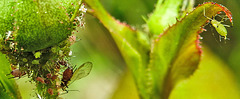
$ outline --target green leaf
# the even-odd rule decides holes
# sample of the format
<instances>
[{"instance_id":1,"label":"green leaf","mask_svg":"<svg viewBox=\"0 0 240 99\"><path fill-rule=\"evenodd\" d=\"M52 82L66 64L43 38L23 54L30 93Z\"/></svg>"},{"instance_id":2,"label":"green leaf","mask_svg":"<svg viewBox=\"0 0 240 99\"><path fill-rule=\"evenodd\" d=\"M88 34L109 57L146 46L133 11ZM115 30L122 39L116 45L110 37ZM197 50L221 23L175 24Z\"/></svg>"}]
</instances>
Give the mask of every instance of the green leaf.
<instances>
[{"instance_id":1,"label":"green leaf","mask_svg":"<svg viewBox=\"0 0 240 99\"><path fill-rule=\"evenodd\" d=\"M159 34L170 24L174 24L165 31L155 40L150 43L149 37L145 33L135 30L131 28L127 25L116 20L111 16L107 13L98 0L85 0L92 9L90 13L98 18L102 23L110 32L121 52L130 70L133 75L136 82L139 93L141 98L146 99L151 99L168 98L171 91L178 82L189 77L197 68L200 60L201 54L201 50L199 44L199 35L203 30L204 25L206 24L208 19L203 15L204 9L207 17L215 16L218 12L223 11L229 16L231 16L230 12L224 7L218 4L210 2L205 3L197 7L195 10L188 14L179 21L176 20L177 17L182 17L183 15L179 14L179 6L181 6L181 0L176 1L171 0L163 2L162 0L159 0L158 4L162 8L157 8L153 14L148 21L148 25L153 35ZM187 11L191 10L193 3L188 4L182 4L189 6L185 8ZM165 21L158 21L163 20Z\"/></svg>"},{"instance_id":2,"label":"green leaf","mask_svg":"<svg viewBox=\"0 0 240 99\"><path fill-rule=\"evenodd\" d=\"M146 91L144 87L145 81L144 79L145 75L146 75L144 70L145 70L148 63L149 56L148 56L150 45L149 46L149 41L147 35L142 32L134 30L134 29L124 23L122 23L115 19L110 15L106 12L106 11L102 6L98 0L85 0L86 2L93 10L92 14L98 18L102 23L110 32L117 45L121 52L128 67L132 73L133 75L141 95L146 96L147 96Z\"/></svg>"},{"instance_id":3,"label":"green leaf","mask_svg":"<svg viewBox=\"0 0 240 99\"><path fill-rule=\"evenodd\" d=\"M167 98L177 82L188 77L193 74L193 72L197 69L200 59L201 54L201 50L199 46L199 40L198 42L199 37L198 34L203 31L201 27L206 24L206 22L208 19L204 17L203 11L205 10L207 16L215 16L218 12L222 11L222 8L214 3L210 2L209 2L198 6L195 10L190 13L183 18L183 19L167 29L167 30L154 41L151 52L151 58L149 67L153 74L155 88L156 88L154 92L158 92L154 94L158 95L160 93L161 97L166 98Z\"/></svg>"},{"instance_id":4,"label":"green leaf","mask_svg":"<svg viewBox=\"0 0 240 99\"><path fill-rule=\"evenodd\" d=\"M224 62L224 61L215 55L208 49L207 49L205 45L203 49L204 53L204 54L201 61L199 65L199 69L188 79L180 81L173 90L170 95L169 99L240 99L240 91L237 82L237 76L233 74L233 73Z\"/></svg>"},{"instance_id":5,"label":"green leaf","mask_svg":"<svg viewBox=\"0 0 240 99\"><path fill-rule=\"evenodd\" d=\"M128 71L125 72L123 76L120 80L118 87L114 93L111 99L140 99L137 92L136 86L132 77L131 73Z\"/></svg>"},{"instance_id":6,"label":"green leaf","mask_svg":"<svg viewBox=\"0 0 240 99\"><path fill-rule=\"evenodd\" d=\"M160 34L164 32L164 30L168 28L168 26L173 24L176 23L176 18L179 18L180 16L181 8L183 9L186 5L187 7L188 0L168 0L164 1L162 0L158 0L154 11L149 18L147 22L147 24L149 28L150 33L154 35L155 36ZM182 2L185 1L184 3ZM191 5L190 3L189 5ZM188 9L190 9L189 7Z\"/></svg>"},{"instance_id":7,"label":"green leaf","mask_svg":"<svg viewBox=\"0 0 240 99\"><path fill-rule=\"evenodd\" d=\"M6 56L0 53L0 61L1 65L0 66L1 70L0 71L0 97L4 99L17 99L21 98L20 92L18 91L18 87L13 78L10 78L13 76L8 75L7 77L6 75L11 73L11 71L10 64L9 64L7 59L4 57Z\"/></svg>"}]
</instances>

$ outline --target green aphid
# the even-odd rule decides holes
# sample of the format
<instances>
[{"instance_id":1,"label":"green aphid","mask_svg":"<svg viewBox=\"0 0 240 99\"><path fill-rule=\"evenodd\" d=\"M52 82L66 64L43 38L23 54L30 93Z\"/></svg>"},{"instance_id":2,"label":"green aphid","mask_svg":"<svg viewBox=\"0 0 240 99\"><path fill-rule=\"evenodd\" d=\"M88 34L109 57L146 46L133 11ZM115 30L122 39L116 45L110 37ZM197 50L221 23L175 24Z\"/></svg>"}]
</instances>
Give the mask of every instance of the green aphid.
<instances>
[{"instance_id":1,"label":"green aphid","mask_svg":"<svg viewBox=\"0 0 240 99\"><path fill-rule=\"evenodd\" d=\"M22 59L23 62L27 62L28 60L25 58Z\"/></svg>"},{"instance_id":2,"label":"green aphid","mask_svg":"<svg viewBox=\"0 0 240 99\"><path fill-rule=\"evenodd\" d=\"M40 60L33 60L32 63L33 64L37 65L40 64L39 61Z\"/></svg>"},{"instance_id":3,"label":"green aphid","mask_svg":"<svg viewBox=\"0 0 240 99\"><path fill-rule=\"evenodd\" d=\"M41 58L39 57L43 54L41 52L37 52L35 53L34 54L35 58Z\"/></svg>"},{"instance_id":4,"label":"green aphid","mask_svg":"<svg viewBox=\"0 0 240 99\"><path fill-rule=\"evenodd\" d=\"M227 38L227 31L225 27L226 26L227 27L231 27L228 25L220 24L225 21L222 20L224 19L223 17L221 21L218 21L213 18L210 18L205 15L205 7L204 10L204 17L205 17L210 20L210 22L214 28L215 28L219 35L220 34L222 36L224 36L224 40L228 39ZM220 39L221 41L221 38Z\"/></svg>"}]
</instances>

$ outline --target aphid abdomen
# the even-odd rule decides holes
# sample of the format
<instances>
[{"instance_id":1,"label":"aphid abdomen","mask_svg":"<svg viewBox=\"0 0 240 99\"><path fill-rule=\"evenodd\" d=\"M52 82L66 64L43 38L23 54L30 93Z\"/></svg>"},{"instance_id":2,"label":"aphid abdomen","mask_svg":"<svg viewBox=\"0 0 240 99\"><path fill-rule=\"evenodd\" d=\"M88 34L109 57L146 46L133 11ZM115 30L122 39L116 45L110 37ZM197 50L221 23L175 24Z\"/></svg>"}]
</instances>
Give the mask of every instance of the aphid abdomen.
<instances>
[{"instance_id":1,"label":"aphid abdomen","mask_svg":"<svg viewBox=\"0 0 240 99\"><path fill-rule=\"evenodd\" d=\"M223 26L225 25L219 24L217 28L216 29L216 30L220 35L225 37L226 40L227 32L227 31L225 27Z\"/></svg>"},{"instance_id":2,"label":"aphid abdomen","mask_svg":"<svg viewBox=\"0 0 240 99\"><path fill-rule=\"evenodd\" d=\"M71 78L73 74L73 69L69 67L70 68L68 68L63 72L63 76L62 81L69 81Z\"/></svg>"},{"instance_id":3,"label":"aphid abdomen","mask_svg":"<svg viewBox=\"0 0 240 99\"><path fill-rule=\"evenodd\" d=\"M222 24L219 22L215 20L212 20L211 23L213 27L215 27L216 30L220 35L225 37L226 40L227 38L226 39L227 34L227 31L223 24Z\"/></svg>"}]
</instances>

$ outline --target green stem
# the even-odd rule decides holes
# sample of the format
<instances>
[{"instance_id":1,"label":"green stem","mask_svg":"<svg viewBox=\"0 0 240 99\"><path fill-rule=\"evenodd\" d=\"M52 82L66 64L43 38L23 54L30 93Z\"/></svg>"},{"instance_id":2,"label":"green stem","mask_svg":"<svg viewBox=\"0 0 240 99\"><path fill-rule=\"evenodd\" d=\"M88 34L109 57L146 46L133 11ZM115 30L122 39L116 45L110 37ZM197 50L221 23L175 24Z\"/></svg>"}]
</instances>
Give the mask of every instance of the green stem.
<instances>
[{"instance_id":1,"label":"green stem","mask_svg":"<svg viewBox=\"0 0 240 99\"><path fill-rule=\"evenodd\" d=\"M75 18L79 12L79 9L82 4L81 5L82 1L83 0L78 1L80 2L80 5L76 7L78 8L75 9L75 11L73 15L70 20L70 22L73 22Z\"/></svg>"}]
</instances>

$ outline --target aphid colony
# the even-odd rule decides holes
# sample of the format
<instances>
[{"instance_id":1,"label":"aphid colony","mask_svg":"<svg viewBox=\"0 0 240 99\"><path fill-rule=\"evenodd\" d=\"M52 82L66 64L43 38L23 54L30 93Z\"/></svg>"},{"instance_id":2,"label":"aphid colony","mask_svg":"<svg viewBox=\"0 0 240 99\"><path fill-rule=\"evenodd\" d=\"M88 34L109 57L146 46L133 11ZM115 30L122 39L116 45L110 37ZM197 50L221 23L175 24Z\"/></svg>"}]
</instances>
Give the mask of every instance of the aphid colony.
<instances>
[{"instance_id":1,"label":"aphid colony","mask_svg":"<svg viewBox=\"0 0 240 99\"><path fill-rule=\"evenodd\" d=\"M77 66L77 69L76 66L74 68L67 65L66 61L58 61L58 66L61 65L66 68L62 74L63 75L53 75L50 73L47 74L45 78L39 77L36 78L36 80L40 86L41 84L45 85L48 85L48 90L47 92L51 95L55 94L53 93L61 94L57 91L60 89L62 89L62 90L67 92L69 91L65 88L68 88L68 84L69 85L76 80L78 80L88 75L90 72L92 68L92 64L91 62L87 62L81 65L82 66ZM62 76L61 79L61 81L56 81L56 83L51 83L53 82L59 77L57 76ZM65 64L60 64L63 62ZM53 90L56 89L58 90Z\"/></svg>"},{"instance_id":2,"label":"aphid colony","mask_svg":"<svg viewBox=\"0 0 240 99\"><path fill-rule=\"evenodd\" d=\"M17 33L20 27L14 26L13 29L5 32L5 36L0 34L0 51L7 56L13 70L8 74L6 74L10 79L15 78L27 77L31 78L31 82L36 82L37 95L46 98L53 98L59 95L61 91L66 91L69 84L74 81L82 78L88 75L92 68L92 62L87 62L81 65L71 65L68 61L72 55L72 51L70 50L70 46L76 41L76 37L70 34L67 39L62 41L59 43L47 48L39 50L29 52L25 51L23 47L17 47L19 44L15 41ZM83 27L85 23L84 19L86 11L85 4L78 3L80 4L76 6L77 10L74 11L78 13L67 13L74 27L73 30L77 27ZM63 21L60 21L60 24L64 24Z\"/></svg>"},{"instance_id":3,"label":"aphid colony","mask_svg":"<svg viewBox=\"0 0 240 99\"><path fill-rule=\"evenodd\" d=\"M69 57L71 56L68 54L72 52L70 50L68 46L72 43L68 40L66 40L59 45L43 50L36 52L27 52L17 53L13 51L14 52L7 52L12 54L7 54L10 59L9 60L13 69L8 75L9 79L16 78L27 77L32 78L32 79L35 83L36 81L37 89L41 89L43 90L38 90L41 97L42 96L50 95L46 97L48 97L57 96L61 94L60 90L69 92L68 91L67 89L69 84L88 75L90 72L92 68L92 64L91 62L87 62L81 65L81 66L77 65L73 67L68 61ZM65 43L67 45L61 45ZM62 48L59 46L63 46Z\"/></svg>"},{"instance_id":4,"label":"aphid colony","mask_svg":"<svg viewBox=\"0 0 240 99\"><path fill-rule=\"evenodd\" d=\"M13 51L8 53L7 55L11 64L12 68L15 68L11 71L12 72L6 75L11 79L14 78L28 77L32 79L35 83L36 81L37 89L41 89L43 90L38 90L40 95L40 96L44 96L49 95L48 97L57 96L62 92L59 90L67 91L66 88L68 87L69 83L86 76L88 75L92 67L92 63L90 62L85 63L79 67L79 65L78 65L74 67L68 61L71 52L68 46L72 43L68 40L66 40L58 45L58 46L51 47L47 49L36 52L24 52L18 53Z\"/></svg>"}]
</instances>

